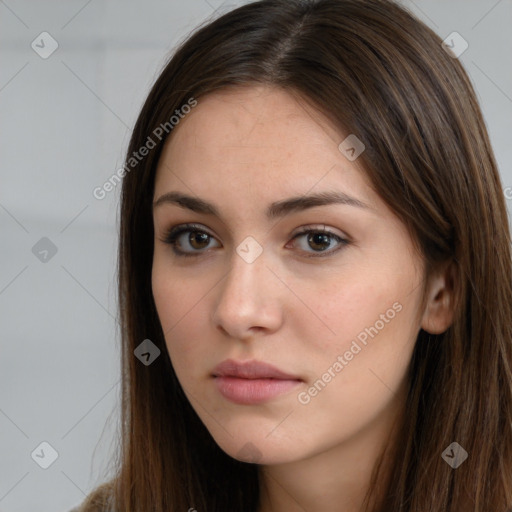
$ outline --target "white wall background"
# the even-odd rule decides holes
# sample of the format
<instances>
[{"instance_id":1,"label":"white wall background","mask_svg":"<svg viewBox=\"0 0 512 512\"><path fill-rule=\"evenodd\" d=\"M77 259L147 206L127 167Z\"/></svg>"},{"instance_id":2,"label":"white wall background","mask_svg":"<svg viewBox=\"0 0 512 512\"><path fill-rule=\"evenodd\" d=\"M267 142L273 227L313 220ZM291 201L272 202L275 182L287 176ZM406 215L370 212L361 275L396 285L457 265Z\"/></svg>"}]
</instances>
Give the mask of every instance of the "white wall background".
<instances>
[{"instance_id":1,"label":"white wall background","mask_svg":"<svg viewBox=\"0 0 512 512\"><path fill-rule=\"evenodd\" d=\"M91 489L104 480L116 426L119 376L116 297L117 208L120 186L100 202L91 193L121 166L133 123L149 88L172 48L192 29L219 8L240 3L220 0L152 0L148 1L96 0L0 0L0 333L0 512L63 512L80 503ZM404 2L443 38L457 30L470 45L460 57L477 89L501 172L504 188L512 186L511 153L512 113L512 0L420 0ZM58 49L45 60L30 47L33 40L41 53L50 49L51 39L38 37L45 30L58 42ZM50 467L43 469L37 463L51 462L51 449L39 443L48 442L59 455ZM37 258L37 248L49 250L46 263ZM53 256L48 241L39 241L46 236L57 251ZM512 187L507 205L512 209Z\"/></svg>"}]
</instances>

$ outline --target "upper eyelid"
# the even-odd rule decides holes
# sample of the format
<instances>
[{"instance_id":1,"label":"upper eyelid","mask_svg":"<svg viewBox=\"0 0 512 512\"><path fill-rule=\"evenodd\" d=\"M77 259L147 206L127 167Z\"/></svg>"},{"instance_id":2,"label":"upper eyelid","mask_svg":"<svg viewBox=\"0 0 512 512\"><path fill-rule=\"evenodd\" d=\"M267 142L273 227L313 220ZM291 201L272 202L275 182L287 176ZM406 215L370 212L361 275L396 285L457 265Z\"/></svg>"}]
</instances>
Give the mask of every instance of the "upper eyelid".
<instances>
[{"instance_id":1,"label":"upper eyelid","mask_svg":"<svg viewBox=\"0 0 512 512\"><path fill-rule=\"evenodd\" d=\"M191 231L196 231L203 232L207 234L212 237L217 238L217 236L212 233L207 229L200 225L185 223L183 224L179 224L168 229L164 231L165 235L171 234L176 235L180 235L184 232Z\"/></svg>"},{"instance_id":2,"label":"upper eyelid","mask_svg":"<svg viewBox=\"0 0 512 512\"><path fill-rule=\"evenodd\" d=\"M326 224L307 224L309 225L300 226L291 236L295 237L298 235L305 234L310 231L317 232L323 232L347 241L351 238L345 233L340 234L330 230L331 229L326 228ZM184 223L182 224L178 224L164 231L166 235L171 233L175 235L188 231L198 231L203 232L216 239L218 237L202 225L194 223Z\"/></svg>"}]
</instances>

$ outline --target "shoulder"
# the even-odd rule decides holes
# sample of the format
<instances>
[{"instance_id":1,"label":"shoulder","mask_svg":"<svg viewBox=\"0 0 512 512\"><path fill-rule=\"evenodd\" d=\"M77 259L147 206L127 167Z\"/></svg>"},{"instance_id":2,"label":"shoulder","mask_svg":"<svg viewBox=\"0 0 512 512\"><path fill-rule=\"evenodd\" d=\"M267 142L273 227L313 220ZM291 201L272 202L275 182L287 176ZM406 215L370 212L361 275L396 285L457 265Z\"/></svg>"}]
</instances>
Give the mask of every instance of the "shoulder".
<instances>
[{"instance_id":1,"label":"shoulder","mask_svg":"<svg viewBox=\"0 0 512 512\"><path fill-rule=\"evenodd\" d=\"M67 512L115 512L112 506L112 500L114 481L110 481L101 485L92 491L79 506L77 506Z\"/></svg>"}]
</instances>

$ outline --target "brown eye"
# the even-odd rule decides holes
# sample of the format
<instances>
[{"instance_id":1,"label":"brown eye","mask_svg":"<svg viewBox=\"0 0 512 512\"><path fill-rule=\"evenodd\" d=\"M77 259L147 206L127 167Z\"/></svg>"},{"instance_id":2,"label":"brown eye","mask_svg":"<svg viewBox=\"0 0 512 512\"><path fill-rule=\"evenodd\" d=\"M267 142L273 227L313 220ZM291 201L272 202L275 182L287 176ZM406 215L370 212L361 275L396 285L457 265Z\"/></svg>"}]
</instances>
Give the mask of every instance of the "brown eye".
<instances>
[{"instance_id":1,"label":"brown eye","mask_svg":"<svg viewBox=\"0 0 512 512\"><path fill-rule=\"evenodd\" d=\"M210 237L207 233L196 231L190 231L189 239L188 239L191 246L196 249L204 249L208 244Z\"/></svg>"},{"instance_id":2,"label":"brown eye","mask_svg":"<svg viewBox=\"0 0 512 512\"><path fill-rule=\"evenodd\" d=\"M331 244L330 236L323 233L313 233L308 235L307 241L311 248L316 249L323 251L329 248L330 242Z\"/></svg>"},{"instance_id":3,"label":"brown eye","mask_svg":"<svg viewBox=\"0 0 512 512\"><path fill-rule=\"evenodd\" d=\"M210 242L214 240L213 236L194 225L181 225L170 229L167 233L163 241L172 246L173 251L180 256L198 256L204 253Z\"/></svg>"},{"instance_id":4,"label":"brown eye","mask_svg":"<svg viewBox=\"0 0 512 512\"><path fill-rule=\"evenodd\" d=\"M194 224L186 224L173 227L167 233L163 241L171 246L175 254L179 256L200 256L208 252L210 242L216 240L213 236ZM325 229L314 229L305 227L292 238L292 242L300 238L306 242L301 244L301 252L306 253L306 257L318 257L331 255L350 243L349 240L343 238L336 234Z\"/></svg>"},{"instance_id":5,"label":"brown eye","mask_svg":"<svg viewBox=\"0 0 512 512\"><path fill-rule=\"evenodd\" d=\"M300 233L295 236L292 240L301 239L305 241L305 243L300 243L302 252L308 253L306 257L328 256L336 252L349 244L349 241L332 232L329 231L324 228L320 229L312 229L307 227L302 229ZM334 249L330 250L332 246Z\"/></svg>"}]
</instances>

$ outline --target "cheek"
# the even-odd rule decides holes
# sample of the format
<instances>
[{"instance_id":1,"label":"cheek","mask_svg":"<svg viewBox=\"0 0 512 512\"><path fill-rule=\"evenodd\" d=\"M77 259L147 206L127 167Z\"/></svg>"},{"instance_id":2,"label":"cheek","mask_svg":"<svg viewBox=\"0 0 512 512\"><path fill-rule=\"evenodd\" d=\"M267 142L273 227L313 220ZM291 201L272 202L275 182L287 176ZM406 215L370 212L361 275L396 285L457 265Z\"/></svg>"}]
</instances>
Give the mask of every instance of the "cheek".
<instances>
[{"instance_id":1,"label":"cheek","mask_svg":"<svg viewBox=\"0 0 512 512\"><path fill-rule=\"evenodd\" d=\"M155 303L163 331L167 334L174 333L183 322L187 322L191 316L197 315L197 312L205 298L205 293L210 287L204 280L198 283L193 279L185 277L178 267L173 267L171 259L159 253L154 256L152 272L152 290Z\"/></svg>"},{"instance_id":2,"label":"cheek","mask_svg":"<svg viewBox=\"0 0 512 512\"><path fill-rule=\"evenodd\" d=\"M317 379L339 360L338 355L343 357L343 370L338 370L338 381L347 381L349 386L356 386L364 382L378 379L370 370L381 375L384 382L389 381L390 387L394 387L404 374L411 355L419 328L416 324L415 317L419 303L419 286L415 290L412 284L417 278L412 271L406 275L389 269L388 273L382 270L379 275L373 275L369 272L353 273L344 277L335 277L329 286L316 295L315 307L322 321L330 330L327 336L318 336L318 330L307 326L304 320L296 319L302 323L302 332L309 332L308 343L316 348L312 366L309 377Z\"/></svg>"},{"instance_id":3,"label":"cheek","mask_svg":"<svg viewBox=\"0 0 512 512\"><path fill-rule=\"evenodd\" d=\"M392 305L400 299L400 294L395 284L382 283L382 276L380 282L376 279L368 279L366 275L353 273L349 276L334 276L328 287L323 286L321 292L316 292L314 307L325 326L329 328L330 335L317 338L319 348L329 350L329 348L339 350L348 349L352 340L358 336L364 341L366 329L371 328L377 322L381 324L380 315L387 317L396 316ZM385 323L387 332L389 324ZM389 315L385 315L389 309Z\"/></svg>"},{"instance_id":4,"label":"cheek","mask_svg":"<svg viewBox=\"0 0 512 512\"><path fill-rule=\"evenodd\" d=\"M172 365L181 384L188 389L193 385L194 381L199 380L212 362L207 360L209 355L207 323L210 314L209 303L211 297L207 294L215 292L212 288L216 281L208 282L203 279L197 281L191 278L184 278L183 273L178 269L170 267L164 258L155 257L152 274L152 291L158 315L164 335L166 345Z\"/></svg>"},{"instance_id":5,"label":"cheek","mask_svg":"<svg viewBox=\"0 0 512 512\"><path fill-rule=\"evenodd\" d=\"M324 313L332 319L331 324L337 334L336 341L329 344L324 339L322 346L313 351L312 347L304 348L309 360L313 362L309 369L307 386L298 398L306 426L313 417L315 423L324 425L325 439L336 439L350 436L378 418L389 407L394 397L398 396L404 381L414 346L416 335L413 321L415 309L396 289L379 291L373 288L373 294L366 294L366 288L348 288L346 294L338 295L338 307L332 306ZM321 357L315 357L313 353L322 353Z\"/></svg>"}]
</instances>

